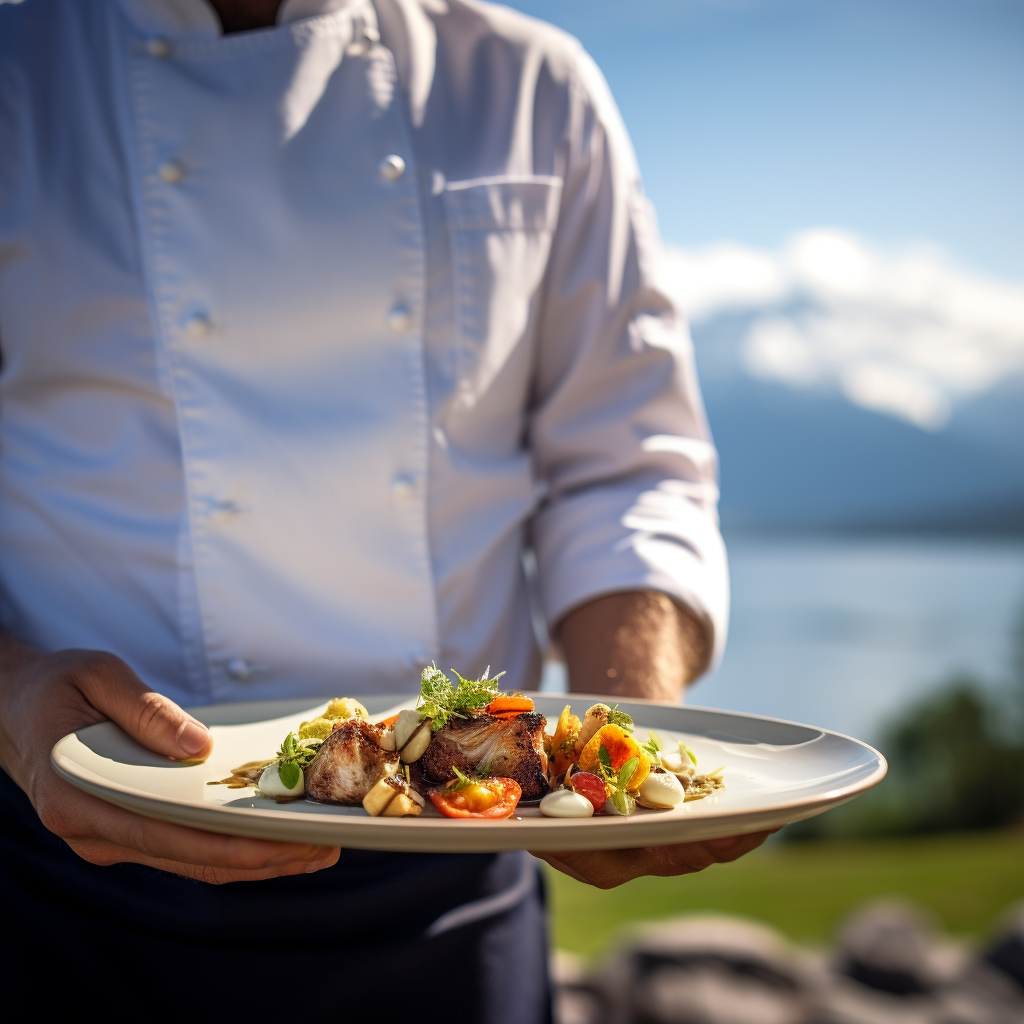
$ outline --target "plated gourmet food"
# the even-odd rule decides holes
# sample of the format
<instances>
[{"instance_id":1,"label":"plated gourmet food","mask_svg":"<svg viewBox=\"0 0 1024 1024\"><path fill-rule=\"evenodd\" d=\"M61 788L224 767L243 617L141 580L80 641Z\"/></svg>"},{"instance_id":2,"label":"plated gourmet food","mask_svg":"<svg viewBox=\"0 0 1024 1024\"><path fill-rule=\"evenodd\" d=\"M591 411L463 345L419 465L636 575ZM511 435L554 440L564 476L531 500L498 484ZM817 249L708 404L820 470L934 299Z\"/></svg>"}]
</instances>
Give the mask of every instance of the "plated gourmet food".
<instances>
[{"instance_id":1,"label":"plated gourmet food","mask_svg":"<svg viewBox=\"0 0 1024 1024\"><path fill-rule=\"evenodd\" d=\"M418 816L429 810L451 818L501 819L510 817L521 803L538 803L541 815L575 819L600 814L631 815L639 808L663 811L723 789L722 769L699 775L695 754L682 742L667 750L658 734L650 729L645 742L635 738L632 718L612 705L594 703L580 719L567 704L551 734L531 697L498 689L499 676L468 680L455 672L456 682L432 665L423 671L418 705L374 724L362 703L349 697L332 699L321 716L305 722L287 735L275 756L239 765L228 778L209 782L236 788L257 787L260 794L283 802L304 799L325 803L363 806L369 815L391 817Z\"/></svg>"}]
</instances>

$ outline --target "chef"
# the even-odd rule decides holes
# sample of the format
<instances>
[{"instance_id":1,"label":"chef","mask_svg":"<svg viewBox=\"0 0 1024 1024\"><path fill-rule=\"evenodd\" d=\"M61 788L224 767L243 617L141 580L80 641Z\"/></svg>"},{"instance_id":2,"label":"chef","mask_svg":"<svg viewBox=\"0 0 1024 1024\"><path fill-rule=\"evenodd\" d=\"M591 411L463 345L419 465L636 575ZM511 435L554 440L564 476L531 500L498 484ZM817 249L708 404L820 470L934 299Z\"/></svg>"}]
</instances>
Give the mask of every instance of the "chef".
<instances>
[{"instance_id":1,"label":"chef","mask_svg":"<svg viewBox=\"0 0 1024 1024\"><path fill-rule=\"evenodd\" d=\"M548 1019L542 892L527 855L402 856L221 836L141 817L74 790L52 773L48 750L63 733L110 718L156 754L183 759L208 755L211 737L181 706L311 695L412 692L425 663L475 674L492 664L517 689L538 684L543 626L561 643L575 689L670 699L718 657L727 631L727 567L716 518L716 458L704 420L686 328L655 280L658 239L627 136L600 74L571 37L507 9L469 0L30 0L0 7L0 752L3 768L0 890L9 978L26 977L44 951L77 1007L236 1019L337 1011L530 1024ZM645 850L542 855L555 867L604 888L643 874L678 874L741 855L763 836Z\"/></svg>"}]
</instances>

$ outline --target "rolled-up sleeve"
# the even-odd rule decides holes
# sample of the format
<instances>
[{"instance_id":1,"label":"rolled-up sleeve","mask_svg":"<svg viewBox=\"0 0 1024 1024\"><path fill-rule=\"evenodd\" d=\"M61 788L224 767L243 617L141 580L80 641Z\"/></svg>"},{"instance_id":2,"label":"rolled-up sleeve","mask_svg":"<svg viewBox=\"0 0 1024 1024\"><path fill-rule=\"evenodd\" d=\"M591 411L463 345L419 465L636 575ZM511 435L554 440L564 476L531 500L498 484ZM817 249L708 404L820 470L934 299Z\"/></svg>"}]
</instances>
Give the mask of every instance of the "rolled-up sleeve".
<instances>
[{"instance_id":1,"label":"rolled-up sleeve","mask_svg":"<svg viewBox=\"0 0 1024 1024\"><path fill-rule=\"evenodd\" d=\"M717 460L700 397L689 333L681 314L655 282L660 247L652 213L643 194L631 144L603 78L591 60L580 53L561 207L550 255L538 351L530 440L537 474L546 496L532 522L543 612L552 628L570 610L602 594L641 589L661 590L688 606L709 628L713 644L712 665L720 658L727 630L729 595L726 556L717 521Z\"/></svg>"}]
</instances>

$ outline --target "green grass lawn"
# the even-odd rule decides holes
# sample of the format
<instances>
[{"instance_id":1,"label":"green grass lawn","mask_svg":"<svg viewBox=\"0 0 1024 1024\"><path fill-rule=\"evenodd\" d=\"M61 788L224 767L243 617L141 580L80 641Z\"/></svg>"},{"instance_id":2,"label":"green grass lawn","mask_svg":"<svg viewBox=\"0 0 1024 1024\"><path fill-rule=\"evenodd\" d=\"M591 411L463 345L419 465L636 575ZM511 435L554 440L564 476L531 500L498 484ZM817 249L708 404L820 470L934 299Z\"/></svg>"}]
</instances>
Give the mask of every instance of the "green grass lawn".
<instances>
[{"instance_id":1,"label":"green grass lawn","mask_svg":"<svg viewBox=\"0 0 1024 1024\"><path fill-rule=\"evenodd\" d=\"M984 936L1003 909L1024 897L1024 831L994 833L975 833L899 839L791 843L776 840L734 864L713 866L702 873L674 878L641 878L608 892L594 889L548 869L554 947L589 956L604 951L618 928L633 921L659 919L694 912L718 912L742 915L766 922L798 942L830 941L844 915L865 901L884 895L900 895L933 912L948 930L962 936Z\"/></svg>"}]
</instances>

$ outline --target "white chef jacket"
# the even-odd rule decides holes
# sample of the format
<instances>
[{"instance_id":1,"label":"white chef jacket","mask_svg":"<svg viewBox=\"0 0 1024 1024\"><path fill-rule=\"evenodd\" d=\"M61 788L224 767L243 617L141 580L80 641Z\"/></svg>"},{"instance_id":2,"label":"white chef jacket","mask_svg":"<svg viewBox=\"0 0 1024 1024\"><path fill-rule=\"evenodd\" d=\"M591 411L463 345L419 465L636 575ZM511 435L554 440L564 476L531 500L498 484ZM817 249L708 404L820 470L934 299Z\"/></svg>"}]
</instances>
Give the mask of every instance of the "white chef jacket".
<instances>
[{"instance_id":1,"label":"white chef jacket","mask_svg":"<svg viewBox=\"0 0 1024 1024\"><path fill-rule=\"evenodd\" d=\"M225 36L204 0L28 0L0 7L0 607L3 625L44 650L75 646L115 651L153 687L184 703L414 689L424 662L474 675L489 664L517 688L537 683L539 664L524 551L534 552L536 605L549 624L598 594L641 588L664 590L697 612L721 649L727 621L727 569L716 517L716 459L702 412L686 327L653 278L658 243L626 133L599 72L570 36L505 8L466 0L288 0L275 28Z\"/></svg>"}]
</instances>

